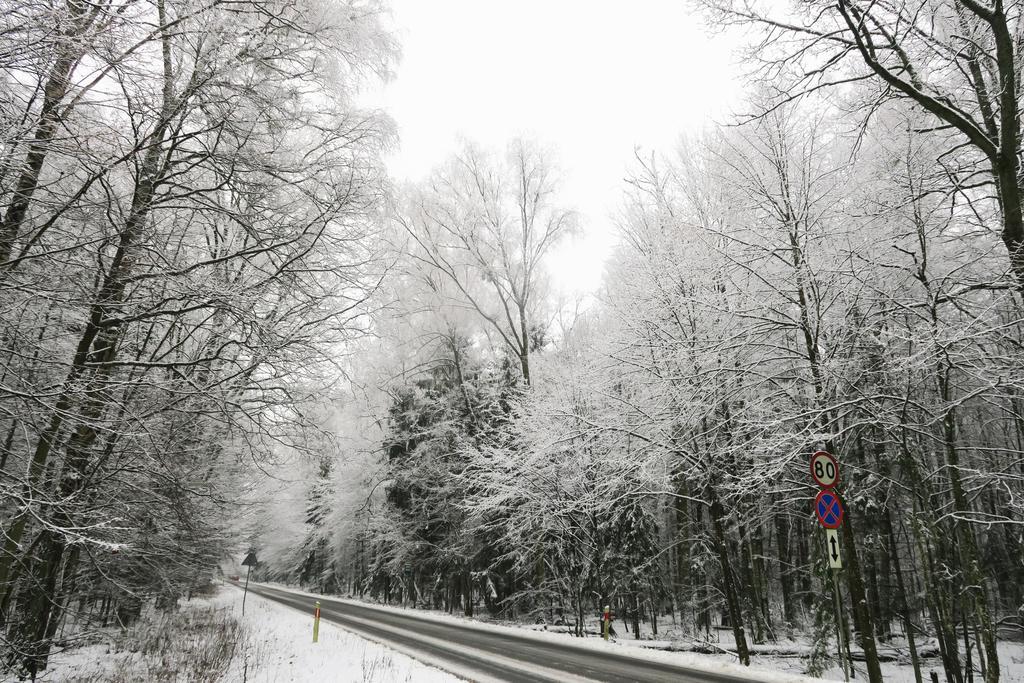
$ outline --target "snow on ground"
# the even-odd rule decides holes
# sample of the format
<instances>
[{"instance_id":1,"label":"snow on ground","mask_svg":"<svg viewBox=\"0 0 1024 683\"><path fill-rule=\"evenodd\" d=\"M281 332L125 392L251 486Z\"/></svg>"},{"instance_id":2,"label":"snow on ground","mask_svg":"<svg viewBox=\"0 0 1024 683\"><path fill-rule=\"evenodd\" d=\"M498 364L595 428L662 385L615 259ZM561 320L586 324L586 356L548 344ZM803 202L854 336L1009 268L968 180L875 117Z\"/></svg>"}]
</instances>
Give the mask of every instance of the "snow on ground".
<instances>
[{"instance_id":1,"label":"snow on ground","mask_svg":"<svg viewBox=\"0 0 1024 683\"><path fill-rule=\"evenodd\" d=\"M723 648L722 654L702 654L657 649L680 644L667 640L636 640L625 634L607 643L597 637L581 639L564 633L540 630L538 626L505 622L498 624L435 610L409 609L329 596L333 599L383 610L412 613L424 619L451 622L486 630L502 631L515 627L521 636L557 642L577 647L593 649L615 649L618 654L679 665L706 671L730 673L769 683L791 683L826 680L841 681L845 678L839 665L825 671L820 680L802 675L806 664L805 658L798 656L782 656L765 653L755 655L749 668L740 666L729 651L735 647L731 634L723 631L718 634L720 640L710 645ZM999 642L1001 678L1005 683L1024 683L1024 642ZM915 681L913 667L907 662L881 662L881 668L886 683L911 683ZM934 670L944 679L941 661L935 657L921 660L922 678L929 681L929 671ZM787 641L772 647L784 646L787 651L811 651L807 642ZM268 583L265 585L315 598L322 596L280 584ZM867 680L864 662L855 661L855 680ZM615 622L621 634L625 629L625 624ZM596 618L591 630L596 632L599 626ZM671 631L671 624L667 624L662 633ZM752 652L760 648L752 644ZM918 642L919 649L925 644Z\"/></svg>"},{"instance_id":2,"label":"snow on ground","mask_svg":"<svg viewBox=\"0 0 1024 683\"><path fill-rule=\"evenodd\" d=\"M125 634L112 629L92 635L91 644L55 653L50 667L37 678L42 682L78 683L164 681L180 681L218 683L273 683L372 682L451 683L460 679L386 647L360 637L322 620L317 644L312 643L312 616L248 593L245 614L241 614L242 591L224 586L215 596L183 602L179 614L167 616L150 611ZM563 633L540 631L534 626L519 625L518 636L589 649L613 649L619 654L710 671L736 673L749 679L774 683L793 683L813 680L800 675L805 663L801 657L757 655L751 668L740 667L730 654L710 655L649 649L667 643L623 637L609 644L597 638L578 639ZM1024 683L1024 644L1000 643L1002 678L1006 683ZM508 625L497 625L435 611L415 610L415 616L487 630L507 632ZM882 663L886 683L911 683L914 679L910 664ZM929 670L942 671L938 658L925 659L922 668L926 682ZM841 669L834 668L823 675L828 680L843 680ZM401 608L348 601L388 611L406 611ZM277 587L314 598L318 595L282 586ZM728 649L731 643L724 632L719 646ZM786 649L799 650L807 643L791 642ZM856 680L866 680L861 662ZM0 683L10 683L17 679L0 675Z\"/></svg>"},{"instance_id":3,"label":"snow on ground","mask_svg":"<svg viewBox=\"0 0 1024 683\"><path fill-rule=\"evenodd\" d=\"M443 683L458 683L460 679L322 620L317 644L312 642L312 616L248 593L244 617L241 612L242 591L225 585L211 598L197 598L182 603L179 613L169 616L149 611L125 633L113 627L89 636L93 644L58 651L50 658L50 666L36 678L39 682L68 683L143 683L149 681L192 683ZM0 673L0 683L13 683L18 678Z\"/></svg>"}]
</instances>

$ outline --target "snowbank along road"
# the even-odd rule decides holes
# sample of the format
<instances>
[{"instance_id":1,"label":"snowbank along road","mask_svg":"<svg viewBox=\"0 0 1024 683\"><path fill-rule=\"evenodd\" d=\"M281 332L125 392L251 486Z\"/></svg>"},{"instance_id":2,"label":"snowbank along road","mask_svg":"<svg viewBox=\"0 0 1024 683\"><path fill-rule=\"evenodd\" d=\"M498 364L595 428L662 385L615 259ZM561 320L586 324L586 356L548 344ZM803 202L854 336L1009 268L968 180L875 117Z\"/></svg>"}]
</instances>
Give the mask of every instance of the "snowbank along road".
<instances>
[{"instance_id":1,"label":"snowbank along road","mask_svg":"<svg viewBox=\"0 0 1024 683\"><path fill-rule=\"evenodd\" d=\"M755 674L739 677L723 673L706 672L595 649L578 647L570 643L550 642L516 634L514 628L504 632L419 617L415 614L381 609L323 596L317 598L267 586L250 584L248 590L263 597L312 614L314 600L319 599L322 618L368 638L385 643L396 649L461 677L480 682L507 681L528 683L590 681L657 683L738 683L758 680Z\"/></svg>"}]
</instances>

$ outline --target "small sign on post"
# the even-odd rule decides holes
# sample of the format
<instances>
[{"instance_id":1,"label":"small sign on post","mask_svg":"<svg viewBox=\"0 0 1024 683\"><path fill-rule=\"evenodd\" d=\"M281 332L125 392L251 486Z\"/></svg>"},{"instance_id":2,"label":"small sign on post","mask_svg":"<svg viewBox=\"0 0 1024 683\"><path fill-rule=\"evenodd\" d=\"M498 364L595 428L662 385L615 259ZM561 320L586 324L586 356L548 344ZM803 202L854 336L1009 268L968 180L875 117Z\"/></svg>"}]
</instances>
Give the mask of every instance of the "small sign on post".
<instances>
[{"instance_id":1,"label":"small sign on post","mask_svg":"<svg viewBox=\"0 0 1024 683\"><path fill-rule=\"evenodd\" d=\"M246 579L243 594L242 613L244 616L245 605L247 594L247 588L252 567L257 565L258 563L255 552L250 550L242 562L242 565L247 567Z\"/></svg>"},{"instance_id":2,"label":"small sign on post","mask_svg":"<svg viewBox=\"0 0 1024 683\"><path fill-rule=\"evenodd\" d=\"M831 454L825 451L817 451L812 455L811 462L811 474L816 483L823 488L831 489L838 483L839 473L838 462Z\"/></svg>"},{"instance_id":3,"label":"small sign on post","mask_svg":"<svg viewBox=\"0 0 1024 683\"><path fill-rule=\"evenodd\" d=\"M318 636L321 610L320 609L320 603L318 600L315 604L314 616L313 635L313 643L318 643Z\"/></svg>"}]
</instances>

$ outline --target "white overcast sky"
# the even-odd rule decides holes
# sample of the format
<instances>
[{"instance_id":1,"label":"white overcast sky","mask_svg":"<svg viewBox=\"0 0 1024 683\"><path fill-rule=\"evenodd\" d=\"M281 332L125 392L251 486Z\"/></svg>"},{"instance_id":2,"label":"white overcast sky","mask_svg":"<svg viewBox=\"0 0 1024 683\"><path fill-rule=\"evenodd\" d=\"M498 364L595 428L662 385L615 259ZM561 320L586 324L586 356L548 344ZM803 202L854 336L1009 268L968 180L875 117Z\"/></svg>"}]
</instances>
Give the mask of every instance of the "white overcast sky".
<instances>
[{"instance_id":1,"label":"white overcast sky","mask_svg":"<svg viewBox=\"0 0 1024 683\"><path fill-rule=\"evenodd\" d=\"M713 119L725 116L737 100L734 58L728 39L708 33L687 0L391 0L393 19L404 52L394 80L371 98L390 113L398 125L401 147L389 160L389 169L400 180L418 180L455 151L462 137L501 150L514 135L529 135L554 148L564 176L564 199L582 214L585 234L553 255L551 265L556 284L566 291L591 291L599 284L603 262L615 240L612 220L636 146L644 150L670 150L681 134L698 132Z\"/></svg>"}]
</instances>

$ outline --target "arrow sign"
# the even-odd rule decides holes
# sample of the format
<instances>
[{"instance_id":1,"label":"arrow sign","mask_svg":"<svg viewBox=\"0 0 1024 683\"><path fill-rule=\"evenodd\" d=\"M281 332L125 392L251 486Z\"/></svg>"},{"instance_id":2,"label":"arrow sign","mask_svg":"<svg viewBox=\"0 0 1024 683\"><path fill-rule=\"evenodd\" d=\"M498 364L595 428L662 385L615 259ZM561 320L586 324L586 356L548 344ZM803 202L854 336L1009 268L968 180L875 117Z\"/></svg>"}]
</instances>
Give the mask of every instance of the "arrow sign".
<instances>
[{"instance_id":1,"label":"arrow sign","mask_svg":"<svg viewBox=\"0 0 1024 683\"><path fill-rule=\"evenodd\" d=\"M836 529L841 525L844 513L844 508L836 493L831 490L827 489L819 492L815 500L815 511L821 525L827 529Z\"/></svg>"},{"instance_id":2,"label":"arrow sign","mask_svg":"<svg viewBox=\"0 0 1024 683\"><path fill-rule=\"evenodd\" d=\"M829 561L829 566L831 569L838 570L843 568L837 529L826 528L826 548Z\"/></svg>"}]
</instances>

